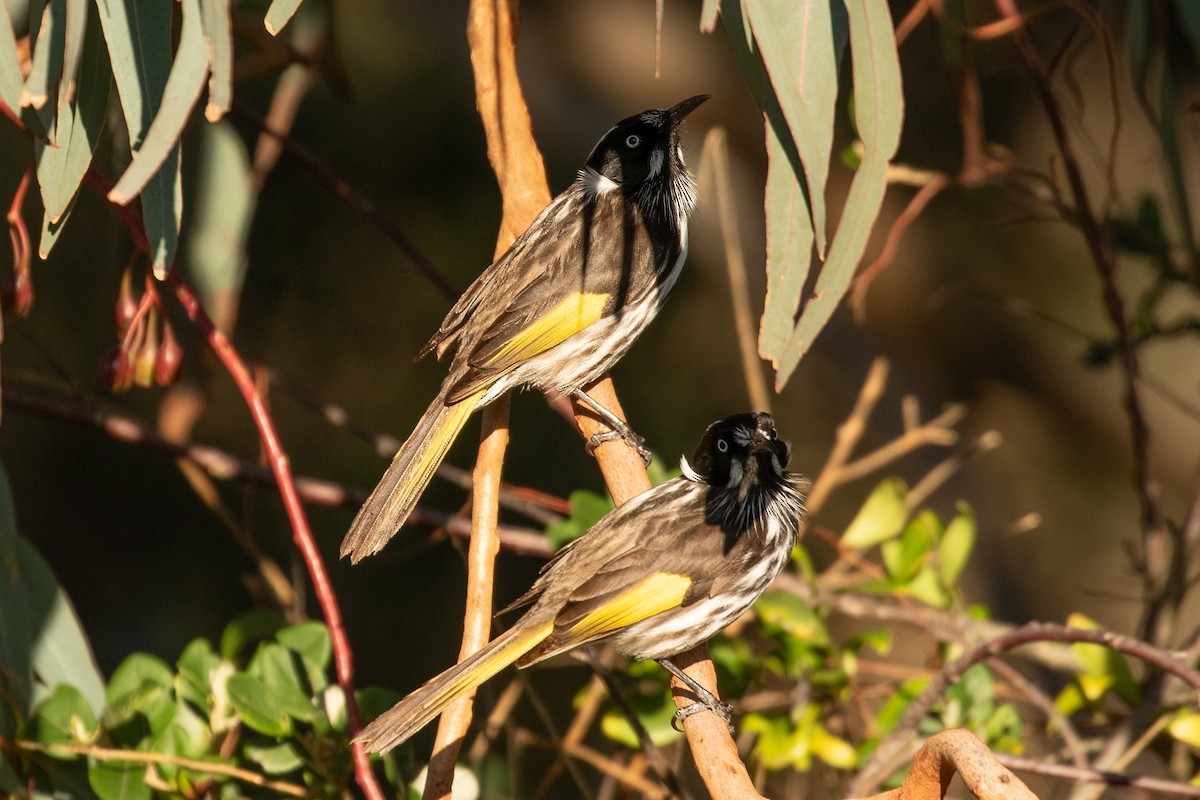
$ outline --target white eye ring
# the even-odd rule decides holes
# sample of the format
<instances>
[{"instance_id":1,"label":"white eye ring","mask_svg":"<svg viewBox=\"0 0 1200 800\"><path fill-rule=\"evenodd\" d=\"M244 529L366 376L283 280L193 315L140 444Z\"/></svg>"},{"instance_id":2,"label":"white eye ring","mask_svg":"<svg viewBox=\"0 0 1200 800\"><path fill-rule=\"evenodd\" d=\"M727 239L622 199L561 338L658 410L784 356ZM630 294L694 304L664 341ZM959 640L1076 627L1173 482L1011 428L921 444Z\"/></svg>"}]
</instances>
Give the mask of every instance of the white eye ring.
<instances>
[{"instance_id":1,"label":"white eye ring","mask_svg":"<svg viewBox=\"0 0 1200 800\"><path fill-rule=\"evenodd\" d=\"M772 441L778 440L778 433L773 427L768 434L768 438Z\"/></svg>"},{"instance_id":2,"label":"white eye ring","mask_svg":"<svg viewBox=\"0 0 1200 800\"><path fill-rule=\"evenodd\" d=\"M641 137L635 134L631 134L625 138L625 145L631 149L639 147L641 143Z\"/></svg>"},{"instance_id":3,"label":"white eye ring","mask_svg":"<svg viewBox=\"0 0 1200 800\"><path fill-rule=\"evenodd\" d=\"M728 442L724 439L718 439L716 443L717 448L720 452L724 453L728 451L729 447Z\"/></svg>"}]
</instances>

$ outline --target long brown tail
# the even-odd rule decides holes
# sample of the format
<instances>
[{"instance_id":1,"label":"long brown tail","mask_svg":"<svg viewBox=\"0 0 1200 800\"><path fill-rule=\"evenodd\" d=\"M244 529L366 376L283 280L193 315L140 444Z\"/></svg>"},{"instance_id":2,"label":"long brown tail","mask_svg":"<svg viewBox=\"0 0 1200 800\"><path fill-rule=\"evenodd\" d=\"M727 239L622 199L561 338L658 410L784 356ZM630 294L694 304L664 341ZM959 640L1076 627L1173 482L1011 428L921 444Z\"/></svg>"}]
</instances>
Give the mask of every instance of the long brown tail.
<instances>
[{"instance_id":1,"label":"long brown tail","mask_svg":"<svg viewBox=\"0 0 1200 800\"><path fill-rule=\"evenodd\" d=\"M474 689L514 662L548 636L553 629L553 619L543 623L523 624L523 618L516 625L498 637L481 650L429 681L377 718L356 737L355 741L363 743L370 752L384 753L404 742L440 714L453 702Z\"/></svg>"},{"instance_id":2,"label":"long brown tail","mask_svg":"<svg viewBox=\"0 0 1200 800\"><path fill-rule=\"evenodd\" d=\"M437 396L421 418L413 432L401 447L381 479L354 519L341 545L340 556L349 556L354 563L379 551L395 534L404 523L453 442L483 395L482 390L454 404L446 404L444 391Z\"/></svg>"}]
</instances>

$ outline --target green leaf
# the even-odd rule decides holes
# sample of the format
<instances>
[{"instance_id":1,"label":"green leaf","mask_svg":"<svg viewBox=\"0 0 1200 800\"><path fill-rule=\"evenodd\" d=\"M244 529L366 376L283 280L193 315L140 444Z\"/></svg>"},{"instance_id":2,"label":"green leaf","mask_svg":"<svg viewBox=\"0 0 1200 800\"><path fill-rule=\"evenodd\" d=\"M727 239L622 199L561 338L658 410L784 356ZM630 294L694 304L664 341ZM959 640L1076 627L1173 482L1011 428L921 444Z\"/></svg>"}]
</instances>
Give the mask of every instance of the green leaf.
<instances>
[{"instance_id":1,"label":"green leaf","mask_svg":"<svg viewBox=\"0 0 1200 800\"><path fill-rule=\"evenodd\" d=\"M1140 700L1141 693L1125 659L1122 654L1102 645L1082 642L1071 643L1070 648L1085 673L1081 678L1103 678L1105 690L1110 686L1115 694L1131 706L1136 706ZM1102 627L1084 614L1074 613L1069 616L1067 623L1069 627L1090 630L1096 630ZM1102 685L1093 681L1084 685L1086 695L1089 688Z\"/></svg>"},{"instance_id":2,"label":"green leaf","mask_svg":"<svg viewBox=\"0 0 1200 800\"><path fill-rule=\"evenodd\" d=\"M828 642L828 633L823 622L808 604L791 592L769 591L763 595L755 605L754 609L765 629L781 631L804 641L816 644Z\"/></svg>"},{"instance_id":3,"label":"green leaf","mask_svg":"<svg viewBox=\"0 0 1200 800\"><path fill-rule=\"evenodd\" d=\"M20 98L23 82L16 46L16 39L9 13L0 13L0 101L16 114L20 111Z\"/></svg>"},{"instance_id":4,"label":"green leaf","mask_svg":"<svg viewBox=\"0 0 1200 800\"><path fill-rule=\"evenodd\" d=\"M776 389L782 389L796 366L830 318L847 290L867 243L887 188L886 175L888 166L897 149L903 120L903 99L892 23L886 0L845 0L848 17L858 132L864 146L863 161L852 181L841 219L812 294L785 345L772 359L777 370Z\"/></svg>"},{"instance_id":5,"label":"green leaf","mask_svg":"<svg viewBox=\"0 0 1200 800\"><path fill-rule=\"evenodd\" d=\"M874 730L881 736L890 733L896 726L913 701L924 690L930 679L926 677L920 677L911 679L902 684L887 700L876 716L874 723Z\"/></svg>"},{"instance_id":6,"label":"green leaf","mask_svg":"<svg viewBox=\"0 0 1200 800\"><path fill-rule=\"evenodd\" d=\"M946 609L950 604L951 598L939 580L935 569L930 565L926 564L920 568L918 572L904 588L903 593L913 597L932 607Z\"/></svg>"},{"instance_id":7,"label":"green leaf","mask_svg":"<svg viewBox=\"0 0 1200 800\"><path fill-rule=\"evenodd\" d=\"M182 697L207 713L211 707L212 684L211 679L212 672L222 662L206 639L199 638L192 641L184 650L177 663L179 674L179 692Z\"/></svg>"},{"instance_id":8,"label":"green leaf","mask_svg":"<svg viewBox=\"0 0 1200 800\"><path fill-rule=\"evenodd\" d=\"M676 706L669 693L663 692L650 697L643 695L631 695L628 699L653 744L659 747L664 747L679 739L680 735L672 726ZM626 747L639 748L640 744L636 733L623 712L610 708L601 718L601 731L606 737Z\"/></svg>"},{"instance_id":9,"label":"green leaf","mask_svg":"<svg viewBox=\"0 0 1200 800\"><path fill-rule=\"evenodd\" d=\"M802 292L809 274L814 236L808 197L800 178L803 168L774 93L765 87L763 96L768 164L765 190L767 285L765 303L759 334L759 351L762 356L776 363L783 354L783 347L792 331Z\"/></svg>"},{"instance_id":10,"label":"green leaf","mask_svg":"<svg viewBox=\"0 0 1200 800\"><path fill-rule=\"evenodd\" d=\"M1167 730L1171 737L1193 748L1200 749L1200 713L1183 710L1169 724Z\"/></svg>"},{"instance_id":11,"label":"green leaf","mask_svg":"<svg viewBox=\"0 0 1200 800\"><path fill-rule=\"evenodd\" d=\"M88 769L88 780L92 789L101 800L151 800L152 794L145 781L146 766L142 764L117 762L98 762Z\"/></svg>"},{"instance_id":12,"label":"green leaf","mask_svg":"<svg viewBox=\"0 0 1200 800\"><path fill-rule=\"evenodd\" d=\"M857 753L854 747L843 739L830 733L822 726L818 724L814 727L811 739L811 748L814 755L829 765L839 769L850 770L857 766L858 760Z\"/></svg>"},{"instance_id":13,"label":"green leaf","mask_svg":"<svg viewBox=\"0 0 1200 800\"><path fill-rule=\"evenodd\" d=\"M239 292L243 283L247 262L245 248L255 208L256 194L251 185L251 166L245 146L235 129L227 121L203 126L201 133L201 168L197 177L195 197L186 250L188 270L203 298L210 299L217 295Z\"/></svg>"},{"instance_id":14,"label":"green leaf","mask_svg":"<svg viewBox=\"0 0 1200 800\"><path fill-rule=\"evenodd\" d=\"M108 684L106 695L107 703L111 704L125 696L142 690L145 686L154 686L169 690L173 688L174 680L173 672L165 662L155 656L144 653L134 653L125 659L114 672Z\"/></svg>"},{"instance_id":15,"label":"green leaf","mask_svg":"<svg viewBox=\"0 0 1200 800\"><path fill-rule=\"evenodd\" d=\"M301 0L272 0L264 21L265 27L270 34L277 35L290 20L295 13L300 4Z\"/></svg>"},{"instance_id":16,"label":"green leaf","mask_svg":"<svg viewBox=\"0 0 1200 800\"><path fill-rule=\"evenodd\" d=\"M64 59L67 6L66 0L52 0L44 6L33 49L31 67L19 100L20 105L37 109L47 108L51 94L51 88L57 84L61 78ZM34 42L34 34L31 29L30 36Z\"/></svg>"},{"instance_id":17,"label":"green leaf","mask_svg":"<svg viewBox=\"0 0 1200 800\"><path fill-rule=\"evenodd\" d=\"M328 683L326 673L332 662L332 642L327 628L322 622L310 621L291 626L280 630L275 637L277 642L300 656L306 669L310 686L315 691L321 691Z\"/></svg>"},{"instance_id":18,"label":"green leaf","mask_svg":"<svg viewBox=\"0 0 1200 800\"><path fill-rule=\"evenodd\" d=\"M104 684L77 616L68 598L56 581L50 568L30 543L18 534L11 491L5 471L0 466L0 689L5 705L24 714L52 688L60 684L68 684L77 688L87 700L93 711L98 712L104 705Z\"/></svg>"},{"instance_id":19,"label":"green leaf","mask_svg":"<svg viewBox=\"0 0 1200 800\"><path fill-rule=\"evenodd\" d=\"M182 22L179 45L163 90L162 99L139 147L134 152L132 162L107 196L110 201L125 205L138 194L143 193L142 203L155 275L161 280L174 260L182 212L182 194L180 184L180 135L204 85L208 70L208 54L203 35L199 0L182 0ZM143 191L156 176L167 184L148 195Z\"/></svg>"},{"instance_id":20,"label":"green leaf","mask_svg":"<svg viewBox=\"0 0 1200 800\"><path fill-rule=\"evenodd\" d=\"M45 212L44 230L57 233L72 205L83 178L90 164L105 124L111 78L108 57L99 27L93 15L92 24L87 25L85 39L81 47L82 67L74 100L59 103L54 146L35 140L38 180ZM43 236L39 246L39 255L46 259L57 236Z\"/></svg>"},{"instance_id":21,"label":"green leaf","mask_svg":"<svg viewBox=\"0 0 1200 800\"><path fill-rule=\"evenodd\" d=\"M239 615L227 625L222 634L220 644L220 654L224 658L235 662L241 655L259 642L276 634L283 626L283 620L277 612L260 609L255 609Z\"/></svg>"},{"instance_id":22,"label":"green leaf","mask_svg":"<svg viewBox=\"0 0 1200 800\"><path fill-rule=\"evenodd\" d=\"M969 505L961 501L957 506L957 514L945 529L938 546L938 568L939 578L943 586L948 589L956 587L975 544L977 533L975 517Z\"/></svg>"},{"instance_id":23,"label":"green leaf","mask_svg":"<svg viewBox=\"0 0 1200 800\"><path fill-rule=\"evenodd\" d=\"M273 642L266 642L259 647L247 669L247 673L261 680L266 689L273 694L285 711L295 719L303 721L311 720L314 713L314 704L307 687L302 687L302 682L307 683L307 678L300 673L296 661L300 660L289 650L281 645Z\"/></svg>"},{"instance_id":24,"label":"green leaf","mask_svg":"<svg viewBox=\"0 0 1200 800\"><path fill-rule=\"evenodd\" d=\"M89 0L66 0L66 11L64 21L65 33L63 66L58 95L59 113L65 104L74 100L77 89L77 79L83 56L86 37L85 30L89 27L88 12L90 4ZM94 18L90 24L96 24Z\"/></svg>"},{"instance_id":25,"label":"green leaf","mask_svg":"<svg viewBox=\"0 0 1200 800\"><path fill-rule=\"evenodd\" d=\"M268 736L285 736L290 734L293 728L291 718L280 701L261 680L245 673L237 673L229 678L227 689L230 701L237 710L244 724L256 731Z\"/></svg>"},{"instance_id":26,"label":"green leaf","mask_svg":"<svg viewBox=\"0 0 1200 800\"><path fill-rule=\"evenodd\" d=\"M893 539L901 533L908 513L906 504L907 486L903 480L894 477L885 479L877 485L841 537L842 545L849 548L862 549Z\"/></svg>"},{"instance_id":27,"label":"green leaf","mask_svg":"<svg viewBox=\"0 0 1200 800\"><path fill-rule=\"evenodd\" d=\"M205 117L210 122L215 122L223 117L230 109L232 97L233 48L232 40L230 0L201 0L203 30L206 43L209 50L211 71L208 87L208 99L205 109Z\"/></svg>"},{"instance_id":28,"label":"green leaf","mask_svg":"<svg viewBox=\"0 0 1200 800\"><path fill-rule=\"evenodd\" d=\"M304 764L304 758L294 745L288 741L277 745L266 747L247 745L245 749L246 757L260 766L265 774L278 776L300 769Z\"/></svg>"},{"instance_id":29,"label":"green leaf","mask_svg":"<svg viewBox=\"0 0 1200 800\"><path fill-rule=\"evenodd\" d=\"M77 688L67 685L59 685L39 704L33 716L29 735L36 741L43 743L68 743L75 744L88 741L97 729L96 717L87 700Z\"/></svg>"},{"instance_id":30,"label":"green leaf","mask_svg":"<svg viewBox=\"0 0 1200 800\"><path fill-rule=\"evenodd\" d=\"M720 7L720 0L703 0L700 16L699 28L702 33L712 33L715 29L716 24Z\"/></svg>"},{"instance_id":31,"label":"green leaf","mask_svg":"<svg viewBox=\"0 0 1200 800\"><path fill-rule=\"evenodd\" d=\"M811 209L811 224L815 232L818 257L823 257L826 245L825 190L832 146L838 82L838 44L831 3L822 1L797 3L792 0L744 0L745 9L776 98L803 167Z\"/></svg>"},{"instance_id":32,"label":"green leaf","mask_svg":"<svg viewBox=\"0 0 1200 800\"><path fill-rule=\"evenodd\" d=\"M897 539L884 543L881 549L881 556L889 575L897 581L909 581L925 566L926 559L941 531L941 523L932 511L925 510L907 524Z\"/></svg>"}]
</instances>

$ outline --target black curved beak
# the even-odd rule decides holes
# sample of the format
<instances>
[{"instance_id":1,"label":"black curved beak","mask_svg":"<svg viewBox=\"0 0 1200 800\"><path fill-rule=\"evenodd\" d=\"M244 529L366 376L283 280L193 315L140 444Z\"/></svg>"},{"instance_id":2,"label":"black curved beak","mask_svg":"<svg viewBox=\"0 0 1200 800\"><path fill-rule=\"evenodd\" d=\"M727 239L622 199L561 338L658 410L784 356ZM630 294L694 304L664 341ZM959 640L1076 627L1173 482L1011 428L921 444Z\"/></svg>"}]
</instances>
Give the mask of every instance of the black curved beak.
<instances>
[{"instance_id":1,"label":"black curved beak","mask_svg":"<svg viewBox=\"0 0 1200 800\"><path fill-rule=\"evenodd\" d=\"M669 115L673 127L677 127L683 120L686 116L711 97L711 95L704 94L691 97L680 102L666 111Z\"/></svg>"}]
</instances>

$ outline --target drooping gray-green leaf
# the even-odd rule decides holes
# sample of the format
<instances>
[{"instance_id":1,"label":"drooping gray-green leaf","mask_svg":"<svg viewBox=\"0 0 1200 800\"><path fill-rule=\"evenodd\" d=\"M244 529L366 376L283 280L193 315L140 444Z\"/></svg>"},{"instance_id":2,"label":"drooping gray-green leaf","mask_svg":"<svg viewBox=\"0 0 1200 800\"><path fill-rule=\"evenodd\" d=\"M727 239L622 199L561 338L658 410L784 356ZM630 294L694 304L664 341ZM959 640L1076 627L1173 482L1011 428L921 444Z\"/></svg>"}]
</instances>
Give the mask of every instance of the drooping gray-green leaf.
<instances>
[{"instance_id":1,"label":"drooping gray-green leaf","mask_svg":"<svg viewBox=\"0 0 1200 800\"><path fill-rule=\"evenodd\" d=\"M301 0L272 0L264 21L266 29L273 35L277 35L290 20L295 13L300 4Z\"/></svg>"},{"instance_id":2,"label":"drooping gray-green leaf","mask_svg":"<svg viewBox=\"0 0 1200 800\"><path fill-rule=\"evenodd\" d=\"M205 109L205 116L208 121L215 122L223 117L230 109L232 98L233 47L232 41L230 0L201 0L204 35L208 47L211 71L208 87L208 99Z\"/></svg>"},{"instance_id":3,"label":"drooping gray-green leaf","mask_svg":"<svg viewBox=\"0 0 1200 800\"><path fill-rule=\"evenodd\" d=\"M52 87L56 85L61 77L64 57L66 24L66 0L53 0L44 6L35 39L31 31L31 39L34 43L31 68L19 100L21 106L43 109L49 99Z\"/></svg>"},{"instance_id":4,"label":"drooping gray-green leaf","mask_svg":"<svg viewBox=\"0 0 1200 800\"><path fill-rule=\"evenodd\" d=\"M201 133L200 171L197 180L186 250L187 268L203 298L240 289L246 270L245 247L256 203L256 195L252 187L250 161L244 142L228 122L223 121L204 127Z\"/></svg>"},{"instance_id":5,"label":"drooping gray-green leaf","mask_svg":"<svg viewBox=\"0 0 1200 800\"><path fill-rule=\"evenodd\" d=\"M59 104L54 145L35 142L38 181L44 206L47 228L52 224L60 228L90 164L105 122L110 84L110 72L107 53L98 25L87 26L82 52L82 71L74 100ZM42 259L47 257L54 240L43 237L39 250Z\"/></svg>"},{"instance_id":6,"label":"drooping gray-green leaf","mask_svg":"<svg viewBox=\"0 0 1200 800\"><path fill-rule=\"evenodd\" d=\"M885 193L887 168L898 147L903 118L903 104L899 65L890 15L885 0L846 0L849 24L857 128L864 148L863 157L852 182L841 219L812 294L805 305L795 328L775 360L777 389L781 389L843 298L866 245Z\"/></svg>"},{"instance_id":7,"label":"drooping gray-green leaf","mask_svg":"<svg viewBox=\"0 0 1200 800\"><path fill-rule=\"evenodd\" d=\"M198 0L183 0L180 40L163 92L162 100L139 148L134 152L132 162L110 192L109 199L123 205L136 197L150 178L163 166L172 152L176 152L182 129L195 105L208 73L208 53L203 34L202 14Z\"/></svg>"},{"instance_id":8,"label":"drooping gray-green leaf","mask_svg":"<svg viewBox=\"0 0 1200 800\"><path fill-rule=\"evenodd\" d=\"M715 28L721 5L720 0L703 0L700 16L700 31L703 33L712 33Z\"/></svg>"},{"instance_id":9,"label":"drooping gray-green leaf","mask_svg":"<svg viewBox=\"0 0 1200 800\"><path fill-rule=\"evenodd\" d=\"M759 351L762 356L777 363L795 324L795 316L810 269L814 234L805 187L800 179L801 171L798 154L773 93L768 86L764 93L766 142L768 168L765 193L767 289L759 336Z\"/></svg>"},{"instance_id":10,"label":"drooping gray-green leaf","mask_svg":"<svg viewBox=\"0 0 1200 800\"><path fill-rule=\"evenodd\" d=\"M824 258L826 243L826 210L824 193L829 170L838 87L839 38L844 27L840 20L835 34L835 16L828 0L744 0L750 24L778 103L800 157L807 183L818 257Z\"/></svg>"},{"instance_id":11,"label":"drooping gray-green leaf","mask_svg":"<svg viewBox=\"0 0 1200 800\"><path fill-rule=\"evenodd\" d=\"M60 111L63 105L73 100L76 92L78 71L83 57L88 16L89 0L66 0L63 65L58 96Z\"/></svg>"},{"instance_id":12,"label":"drooping gray-green leaf","mask_svg":"<svg viewBox=\"0 0 1200 800\"><path fill-rule=\"evenodd\" d=\"M143 148L152 124L164 102L165 91L172 68L171 39L173 4L127 0L96 0L132 149L135 155ZM141 190L145 228L156 270L162 272L173 259L178 240L179 220L182 213L179 150L177 142L160 162L161 167L151 175Z\"/></svg>"},{"instance_id":13,"label":"drooping gray-green leaf","mask_svg":"<svg viewBox=\"0 0 1200 800\"><path fill-rule=\"evenodd\" d=\"M17 534L11 493L5 473L0 468L0 693L23 714L58 685L74 686L96 713L104 704L103 681L74 610L46 563L29 542Z\"/></svg>"},{"instance_id":14,"label":"drooping gray-green leaf","mask_svg":"<svg viewBox=\"0 0 1200 800\"><path fill-rule=\"evenodd\" d=\"M16 46L16 39L9 13L0 13L0 99L14 114L19 112L23 79L20 69Z\"/></svg>"}]
</instances>

